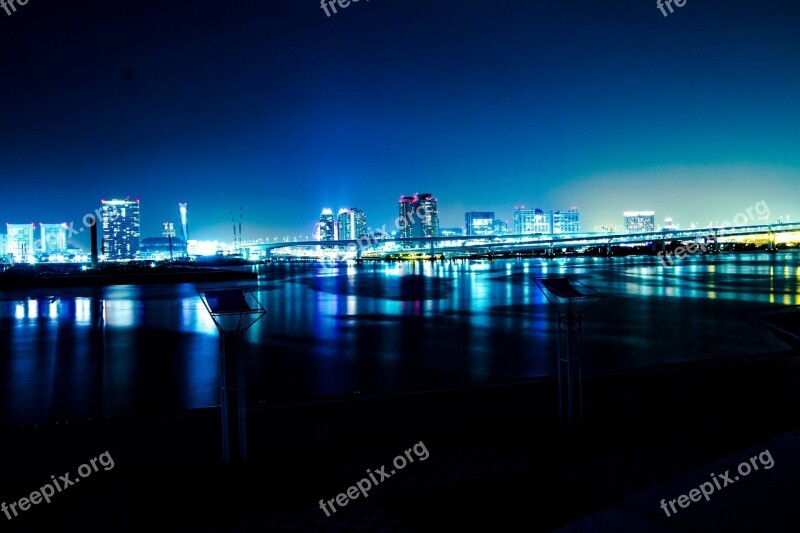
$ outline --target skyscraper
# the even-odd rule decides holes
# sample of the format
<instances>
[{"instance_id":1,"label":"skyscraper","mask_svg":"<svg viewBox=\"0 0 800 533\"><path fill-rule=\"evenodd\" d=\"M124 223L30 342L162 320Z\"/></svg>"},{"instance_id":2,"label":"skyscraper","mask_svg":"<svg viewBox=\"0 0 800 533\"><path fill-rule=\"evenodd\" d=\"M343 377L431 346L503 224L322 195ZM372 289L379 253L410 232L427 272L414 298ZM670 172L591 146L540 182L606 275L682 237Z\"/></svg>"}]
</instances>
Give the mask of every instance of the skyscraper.
<instances>
[{"instance_id":1,"label":"skyscraper","mask_svg":"<svg viewBox=\"0 0 800 533\"><path fill-rule=\"evenodd\" d=\"M133 259L139 250L140 242L140 201L127 197L123 200L118 199L106 200L101 200L102 233L102 250L107 259L111 260L126 259Z\"/></svg>"},{"instance_id":2,"label":"skyscraper","mask_svg":"<svg viewBox=\"0 0 800 533\"><path fill-rule=\"evenodd\" d=\"M318 233L317 237L319 241L332 241L336 239L334 216L332 210L327 208L322 210L319 220Z\"/></svg>"},{"instance_id":3,"label":"skyscraper","mask_svg":"<svg viewBox=\"0 0 800 533\"><path fill-rule=\"evenodd\" d=\"M439 237L438 200L430 194L425 193L423 194L417 194L419 205L419 209L418 213L421 218L421 222L422 236L427 237Z\"/></svg>"},{"instance_id":4,"label":"skyscraper","mask_svg":"<svg viewBox=\"0 0 800 533\"><path fill-rule=\"evenodd\" d=\"M38 251L45 253L65 253L67 250L67 224L42 224L40 226L40 233L41 245Z\"/></svg>"},{"instance_id":5,"label":"skyscraper","mask_svg":"<svg viewBox=\"0 0 800 533\"><path fill-rule=\"evenodd\" d=\"M367 227L366 214L357 208L352 208L348 209L341 209L338 213L337 218L338 240L354 240L367 235Z\"/></svg>"},{"instance_id":6,"label":"skyscraper","mask_svg":"<svg viewBox=\"0 0 800 533\"><path fill-rule=\"evenodd\" d=\"M438 201L431 194L425 193L422 194L418 193L413 196L401 196L399 203L399 216L397 225L400 231L400 238L425 237L439 237Z\"/></svg>"},{"instance_id":7,"label":"skyscraper","mask_svg":"<svg viewBox=\"0 0 800 533\"><path fill-rule=\"evenodd\" d=\"M655 227L655 211L630 211L623 213L624 217L624 227L627 232L639 232L654 231Z\"/></svg>"},{"instance_id":8,"label":"skyscraper","mask_svg":"<svg viewBox=\"0 0 800 533\"><path fill-rule=\"evenodd\" d=\"M419 228L419 221L417 216L415 210L418 205L416 196L401 196L399 202L399 211L397 224L400 238L409 238L414 237L414 230Z\"/></svg>"},{"instance_id":9,"label":"skyscraper","mask_svg":"<svg viewBox=\"0 0 800 533\"><path fill-rule=\"evenodd\" d=\"M494 234L495 214L494 212L467 212L465 215L466 236L472 236L490 235Z\"/></svg>"},{"instance_id":10,"label":"skyscraper","mask_svg":"<svg viewBox=\"0 0 800 533\"><path fill-rule=\"evenodd\" d=\"M31 258L36 251L34 244L34 234L35 228L34 224L11 224L7 224L6 254L13 256L15 261L26 262Z\"/></svg>"}]
</instances>

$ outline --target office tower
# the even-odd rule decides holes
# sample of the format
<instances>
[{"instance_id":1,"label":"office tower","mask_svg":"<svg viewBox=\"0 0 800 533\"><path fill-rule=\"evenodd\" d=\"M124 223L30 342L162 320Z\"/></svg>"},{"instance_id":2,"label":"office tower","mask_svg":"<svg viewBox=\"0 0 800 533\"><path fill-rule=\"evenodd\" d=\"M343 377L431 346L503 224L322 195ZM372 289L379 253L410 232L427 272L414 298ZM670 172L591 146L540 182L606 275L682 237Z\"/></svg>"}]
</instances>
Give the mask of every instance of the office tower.
<instances>
[{"instance_id":1,"label":"office tower","mask_svg":"<svg viewBox=\"0 0 800 533\"><path fill-rule=\"evenodd\" d=\"M337 219L338 240L354 240L367 235L368 232L367 227L366 214L362 211L356 208L342 209L338 212Z\"/></svg>"},{"instance_id":2,"label":"office tower","mask_svg":"<svg viewBox=\"0 0 800 533\"><path fill-rule=\"evenodd\" d=\"M580 213L576 207L572 207L569 211L556 211L552 213L552 234L569 233L580 233Z\"/></svg>"},{"instance_id":3,"label":"office tower","mask_svg":"<svg viewBox=\"0 0 800 533\"><path fill-rule=\"evenodd\" d=\"M424 237L435 237L439 235L438 201L431 194L425 193L422 194L418 193L413 196L401 196L399 203L399 214L397 225L400 231L399 234L401 238Z\"/></svg>"},{"instance_id":4,"label":"office tower","mask_svg":"<svg viewBox=\"0 0 800 533\"><path fill-rule=\"evenodd\" d=\"M524 207L516 207L513 214L514 234L520 235L531 234L550 234L552 226L552 213L546 214L540 209L528 209Z\"/></svg>"},{"instance_id":5,"label":"office tower","mask_svg":"<svg viewBox=\"0 0 800 533\"><path fill-rule=\"evenodd\" d=\"M467 212L465 215L466 236L494 235L495 216L494 212Z\"/></svg>"},{"instance_id":6,"label":"office tower","mask_svg":"<svg viewBox=\"0 0 800 533\"><path fill-rule=\"evenodd\" d=\"M46 224L40 223L40 234L41 244L38 251L45 253L59 254L67 252L67 224Z\"/></svg>"},{"instance_id":7,"label":"office tower","mask_svg":"<svg viewBox=\"0 0 800 533\"><path fill-rule=\"evenodd\" d=\"M435 237L439 236L438 200L430 194L425 193L423 194L417 194L419 204L418 213L421 217L422 237Z\"/></svg>"},{"instance_id":8,"label":"office tower","mask_svg":"<svg viewBox=\"0 0 800 533\"><path fill-rule=\"evenodd\" d=\"M11 224L7 224L6 254L13 256L15 261L26 262L32 259L33 254L36 253L34 242L34 236L35 228L34 224Z\"/></svg>"},{"instance_id":9,"label":"office tower","mask_svg":"<svg viewBox=\"0 0 800 533\"><path fill-rule=\"evenodd\" d=\"M140 247L140 199L132 200L128 196L124 199L101 200L102 236L102 252L108 260L134 259Z\"/></svg>"},{"instance_id":10,"label":"office tower","mask_svg":"<svg viewBox=\"0 0 800 533\"><path fill-rule=\"evenodd\" d=\"M320 241L331 241L336 240L336 232L333 211L327 208L322 210L319 220L318 232L317 239Z\"/></svg>"},{"instance_id":11,"label":"office tower","mask_svg":"<svg viewBox=\"0 0 800 533\"><path fill-rule=\"evenodd\" d=\"M624 227L627 232L641 232L654 231L655 227L655 211L630 211L628 212L624 212Z\"/></svg>"},{"instance_id":12,"label":"office tower","mask_svg":"<svg viewBox=\"0 0 800 533\"><path fill-rule=\"evenodd\" d=\"M419 228L419 222L415 210L418 205L416 196L401 196L399 202L399 212L397 221L397 225L399 232L398 234L400 238L409 238L414 237L414 230Z\"/></svg>"}]
</instances>

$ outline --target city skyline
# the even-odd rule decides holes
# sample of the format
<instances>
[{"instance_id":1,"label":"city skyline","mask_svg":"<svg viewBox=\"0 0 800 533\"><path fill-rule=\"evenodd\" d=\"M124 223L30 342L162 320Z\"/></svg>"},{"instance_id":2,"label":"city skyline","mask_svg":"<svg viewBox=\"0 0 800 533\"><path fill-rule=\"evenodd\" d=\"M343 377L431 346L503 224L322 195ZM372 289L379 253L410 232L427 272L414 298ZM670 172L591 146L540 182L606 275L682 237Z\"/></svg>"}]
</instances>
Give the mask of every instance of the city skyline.
<instances>
[{"instance_id":1,"label":"city skyline","mask_svg":"<svg viewBox=\"0 0 800 533\"><path fill-rule=\"evenodd\" d=\"M783 0L660 0L619 2L519 0L204 0L0 1L0 304L0 422L7 459L0 515L31 531L380 531L386 533L477 530L590 531L789 531L796 519L793 487L800 433L800 3Z\"/></svg>"},{"instance_id":2,"label":"city skyline","mask_svg":"<svg viewBox=\"0 0 800 533\"><path fill-rule=\"evenodd\" d=\"M444 226L439 221L438 199L427 193L412 196L401 196L401 207L404 200L420 203L417 198L432 200L439 236L446 236L441 231L457 228L466 236L470 235L468 219L472 216L490 215L493 220L488 228L478 233L485 235L585 233L612 231L623 233L667 229L688 229L715 226L736 226L764 224L780 219L784 222L795 221L791 216L773 214L764 200L725 219L704 222L690 221L681 221L651 210L629 211L602 214L606 218L617 222L607 226L587 227L582 222L584 211L573 206L568 209L542 209L538 207L514 206L511 217L507 220L490 211L470 211L462 214L462 224L454 226ZM339 234L346 214L354 224L352 238L385 230L390 236L394 231L396 238L428 236L428 230L423 236L413 232L412 225L407 225L405 233L397 223L403 216L402 212L390 222L384 221L380 224L367 224L366 213L358 207L337 209L323 208L311 233L290 233L287 238L298 240L347 240ZM51 251L43 244L47 239L43 232L60 228L63 243L56 251L66 251L67 246L87 252L89 234L79 224L62 222L54 224L38 223L7 223L8 230L0 236L4 241L0 242L0 252L10 253L14 246L9 228L29 228L30 234L41 234L41 238L28 247L37 253ZM96 210L102 227L105 217L102 213L108 205L129 202L136 205L136 239L138 244L147 239L156 239L164 235L164 224L178 225L182 234L188 234L188 204L179 201L176 222L161 220L157 233L149 234L141 232L140 198L131 201L129 196L124 199L100 200L102 207ZM241 236L234 219L230 218L234 222L235 240L230 240L230 235L217 238L205 234L195 235L194 242L208 243L215 242L221 245L286 238L286 235L251 233L245 240ZM630 215L648 215L651 222L637 230L638 224L629 225ZM410 221L415 218L413 207L404 217ZM528 217L528 222L517 220L520 215ZM326 236L322 238L323 226L327 227ZM110 241L110 235L103 235L104 241ZM226 229L231 232L230 222Z\"/></svg>"},{"instance_id":3,"label":"city skyline","mask_svg":"<svg viewBox=\"0 0 800 533\"><path fill-rule=\"evenodd\" d=\"M795 97L800 75L793 66L800 40L791 22L800 9L797 5L727 1L722 18L714 4L693 6L692 15L663 18L651 5L539 5L514 2L475 4L463 9L424 4L426 17L410 17L408 6L373 2L327 19L316 4L254 5L244 12L202 0L190 12L176 6L159 6L159 17L150 17L151 3L102 7L31 4L3 21L0 46L18 52L1 56L0 80L9 94L25 94L24 103L4 106L0 166L4 190L0 213L6 221L47 220L79 220L99 194L140 196L148 207L141 234L158 235L159 225L178 201L192 204L192 234L230 240L229 212L244 204L244 236L312 234L316 211L326 205L366 207L377 226L394 219L393 197L401 191L434 190L440 201L441 227L458 227L468 211L492 211L510 221L512 206L581 206L583 227L619 225L619 211L651 210L684 223L727 219L762 199L780 216L797 206L800 171L800 105ZM125 20L126 32L109 31L116 20ZM90 45L98 38L107 44L100 49ZM152 37L142 45L141 33Z\"/></svg>"}]
</instances>

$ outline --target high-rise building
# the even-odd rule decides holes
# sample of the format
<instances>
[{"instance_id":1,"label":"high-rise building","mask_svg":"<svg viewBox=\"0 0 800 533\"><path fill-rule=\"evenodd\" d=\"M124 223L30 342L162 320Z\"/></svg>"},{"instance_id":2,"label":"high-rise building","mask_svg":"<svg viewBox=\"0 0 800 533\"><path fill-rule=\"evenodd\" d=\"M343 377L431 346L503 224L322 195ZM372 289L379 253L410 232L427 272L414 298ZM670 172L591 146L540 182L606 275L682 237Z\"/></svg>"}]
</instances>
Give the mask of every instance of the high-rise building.
<instances>
[{"instance_id":1,"label":"high-rise building","mask_svg":"<svg viewBox=\"0 0 800 533\"><path fill-rule=\"evenodd\" d=\"M552 226L552 213L547 214L540 209L528 209L524 207L516 207L513 214L514 234L520 235L529 234L550 234Z\"/></svg>"},{"instance_id":2,"label":"high-rise building","mask_svg":"<svg viewBox=\"0 0 800 533\"><path fill-rule=\"evenodd\" d=\"M40 234L41 244L38 251L45 253L50 253L55 254L67 252L67 224L46 224L40 223Z\"/></svg>"},{"instance_id":3,"label":"high-rise building","mask_svg":"<svg viewBox=\"0 0 800 533\"><path fill-rule=\"evenodd\" d=\"M655 211L629 211L624 213L624 227L627 232L640 232L655 231Z\"/></svg>"},{"instance_id":4,"label":"high-rise building","mask_svg":"<svg viewBox=\"0 0 800 533\"><path fill-rule=\"evenodd\" d=\"M415 212L418 202L416 196L401 196L399 202L399 211L397 224L400 238L408 238L415 237L415 229L420 230L420 222Z\"/></svg>"},{"instance_id":5,"label":"high-rise building","mask_svg":"<svg viewBox=\"0 0 800 533\"><path fill-rule=\"evenodd\" d=\"M556 211L552 213L552 234L569 233L580 233L580 213L576 207L572 207L569 211Z\"/></svg>"},{"instance_id":6,"label":"high-rise building","mask_svg":"<svg viewBox=\"0 0 800 533\"><path fill-rule=\"evenodd\" d=\"M108 260L129 259L135 258L140 246L140 199L131 200L129 196L124 199L101 200L102 236L102 252Z\"/></svg>"},{"instance_id":7,"label":"high-rise building","mask_svg":"<svg viewBox=\"0 0 800 533\"><path fill-rule=\"evenodd\" d=\"M338 212L337 219L338 240L354 240L359 238L368 234L366 216L364 212L356 208L342 209Z\"/></svg>"},{"instance_id":8,"label":"high-rise building","mask_svg":"<svg viewBox=\"0 0 800 533\"><path fill-rule=\"evenodd\" d=\"M421 218L421 228L423 237L437 237L439 233L438 201L431 194L426 193L417 195L419 204L417 211Z\"/></svg>"},{"instance_id":9,"label":"high-rise building","mask_svg":"<svg viewBox=\"0 0 800 533\"><path fill-rule=\"evenodd\" d=\"M439 236L438 200L430 194L425 193L423 194L417 194L419 205L421 219L422 233L422 237L435 237Z\"/></svg>"},{"instance_id":10,"label":"high-rise building","mask_svg":"<svg viewBox=\"0 0 800 533\"><path fill-rule=\"evenodd\" d=\"M467 212L465 215L466 236L470 236L493 235L495 229L494 225L495 221L495 212Z\"/></svg>"},{"instance_id":11,"label":"high-rise building","mask_svg":"<svg viewBox=\"0 0 800 533\"><path fill-rule=\"evenodd\" d=\"M331 241L336 240L336 232L333 211L327 208L322 210L319 220L317 240L322 241Z\"/></svg>"},{"instance_id":12,"label":"high-rise building","mask_svg":"<svg viewBox=\"0 0 800 533\"><path fill-rule=\"evenodd\" d=\"M418 193L413 196L401 196L399 203L399 210L398 227L400 231L399 235L401 238L424 237L435 237L439 236L438 202L431 194L425 193L422 194Z\"/></svg>"},{"instance_id":13,"label":"high-rise building","mask_svg":"<svg viewBox=\"0 0 800 533\"><path fill-rule=\"evenodd\" d=\"M6 251L6 255L12 255L15 261L26 262L36 253L34 242L34 238L35 228L34 224L9 224L7 226Z\"/></svg>"}]
</instances>

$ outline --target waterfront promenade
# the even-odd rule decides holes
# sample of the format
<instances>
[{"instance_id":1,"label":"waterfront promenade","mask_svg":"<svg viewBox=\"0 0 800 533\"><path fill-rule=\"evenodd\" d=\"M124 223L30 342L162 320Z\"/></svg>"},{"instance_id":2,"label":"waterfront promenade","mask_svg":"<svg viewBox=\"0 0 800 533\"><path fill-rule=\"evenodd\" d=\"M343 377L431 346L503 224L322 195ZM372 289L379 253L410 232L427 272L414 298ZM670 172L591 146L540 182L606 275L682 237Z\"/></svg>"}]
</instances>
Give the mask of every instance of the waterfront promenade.
<instances>
[{"instance_id":1,"label":"waterfront promenade","mask_svg":"<svg viewBox=\"0 0 800 533\"><path fill-rule=\"evenodd\" d=\"M48 505L40 505L4 525L8 531L47 527L54 531L147 531L157 527L177 531L434 531L471 527L548 532L741 450L754 447L800 427L796 369L790 372L772 356L756 356L593 377L588 380L589 422L578 429L565 429L556 422L554 382L544 379L426 393L337 398L298 405L278 405L250 410L251 463L246 467L226 468L219 465L218 418L213 410L177 417L85 423L8 432L3 440L4 472L0 492L7 499L25 495L54 474L71 469L99 451L109 450L117 464L113 471L96 474ZM794 508L791 475L797 464L786 448L774 447L775 476L752 477L761 495L749 506L736 491L715 495L715 504L697 508L696 524L730 523L731 515L748 523L773 525ZM329 519L319 508L319 499L334 497L375 467L422 440L431 454L427 461L414 463L373 490L368 498L355 501ZM615 513L600 516L608 531L664 531L669 519L614 522ZM763 516L759 505L768 498L773 516ZM660 513L658 498L640 505Z\"/></svg>"}]
</instances>

